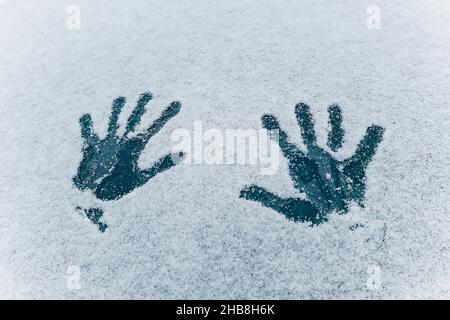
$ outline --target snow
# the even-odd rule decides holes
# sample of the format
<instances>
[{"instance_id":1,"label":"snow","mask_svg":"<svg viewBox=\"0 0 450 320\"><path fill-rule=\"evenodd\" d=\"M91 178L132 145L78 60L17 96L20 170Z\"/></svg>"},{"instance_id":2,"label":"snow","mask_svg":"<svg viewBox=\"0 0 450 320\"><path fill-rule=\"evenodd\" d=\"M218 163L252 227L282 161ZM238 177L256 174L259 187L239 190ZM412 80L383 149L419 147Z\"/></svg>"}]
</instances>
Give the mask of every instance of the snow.
<instances>
[{"instance_id":1,"label":"snow","mask_svg":"<svg viewBox=\"0 0 450 320\"><path fill-rule=\"evenodd\" d=\"M450 2L443 0L405 2L381 0L373 1L239 0L154 0L112 1L62 0L44 1L0 0L0 98L3 115L0 119L0 298L150 298L154 299L201 298L376 298L449 298L450 288L450 189L450 107L450 32ZM320 145L326 146L327 107L334 102L342 106L345 141L338 158L350 157L367 127L374 123L386 129L382 143L368 169L365 208L353 206L347 215L333 215L327 223L314 227L288 221L272 209L238 198L242 186L254 183L282 196L295 195L284 158L276 175L261 175L258 166L226 165L182 165L174 167L118 201L102 202L76 189L71 180L81 159L81 141L78 119L83 113L91 113L96 131L105 134L112 100L119 96L127 97L126 117L141 93L150 90L155 97L141 123L144 129L171 101L180 100L184 108L151 140L139 162L145 168L171 149L170 135L176 128L192 129L194 121L202 121L205 128L260 130L260 116L273 113L294 142L302 145L293 107L299 102L308 103L312 109ZM108 229L104 234L74 210L78 206L102 206ZM81 13L81 30L69 30L66 25L68 5L78 5ZM368 29L366 7L377 4L381 14L381 29ZM80 266L80 289L72 290L67 286L69 266ZM373 270L380 271L378 285L368 286Z\"/></svg>"}]
</instances>

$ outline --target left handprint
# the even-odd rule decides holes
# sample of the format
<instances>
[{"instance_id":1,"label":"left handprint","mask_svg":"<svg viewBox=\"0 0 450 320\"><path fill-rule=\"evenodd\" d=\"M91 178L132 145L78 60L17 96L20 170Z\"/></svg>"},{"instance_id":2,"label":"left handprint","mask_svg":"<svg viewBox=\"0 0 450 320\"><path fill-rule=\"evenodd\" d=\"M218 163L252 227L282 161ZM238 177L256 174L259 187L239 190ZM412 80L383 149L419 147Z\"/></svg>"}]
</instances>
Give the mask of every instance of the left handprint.
<instances>
[{"instance_id":1,"label":"left handprint","mask_svg":"<svg viewBox=\"0 0 450 320\"><path fill-rule=\"evenodd\" d=\"M125 104L125 97L119 97L112 102L112 111L109 121L107 136L103 140L94 132L91 116L87 113L80 118L81 134L83 139L82 158L77 174L73 179L75 185L80 191L91 190L99 200L116 200L120 198L146 183L157 174L169 169L181 161L184 153L168 154L159 159L153 166L147 169L139 169L138 160L148 141L173 117L180 111L182 105L178 102L172 102L163 112L160 117L151 124L144 132L131 136L135 130L146 110L146 105L152 98L151 93L143 93L140 97L135 108L129 117L123 135L117 136L119 115Z\"/></svg>"}]
</instances>

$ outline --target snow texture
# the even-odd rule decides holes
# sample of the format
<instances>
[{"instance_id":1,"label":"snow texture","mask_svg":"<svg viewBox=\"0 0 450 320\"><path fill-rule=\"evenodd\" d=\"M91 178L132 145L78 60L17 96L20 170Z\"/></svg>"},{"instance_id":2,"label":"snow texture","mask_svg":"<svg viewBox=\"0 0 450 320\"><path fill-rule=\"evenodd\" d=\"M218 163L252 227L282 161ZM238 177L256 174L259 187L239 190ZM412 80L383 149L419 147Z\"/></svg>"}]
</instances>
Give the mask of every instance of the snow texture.
<instances>
[{"instance_id":1,"label":"snow texture","mask_svg":"<svg viewBox=\"0 0 450 320\"><path fill-rule=\"evenodd\" d=\"M321 299L332 298L448 298L450 294L450 144L448 139L450 132L450 3L445 0L390 1L258 0L132 0L128 1L48 0L43 1L4 0L0 2L0 162L0 298L55 298L59 299L124 298L128 299L227 298ZM367 170L365 209L354 205L346 215L332 214L327 222L315 227L289 221L275 211L239 197L240 189L252 182L282 196L295 196L284 157L277 175L263 176L257 166L227 165L177 165L117 201L101 202L88 192L82 193L71 183L82 157L79 116L90 112L98 133L105 134L112 100L121 95L128 99L124 117L129 114L140 94L148 90L155 95L140 125L144 129L171 101L180 100L183 108L149 143L138 163L145 168L171 150L170 134L177 128L192 129L194 121L202 121L206 128L261 128L260 117L267 112L276 116L293 141L302 147L293 107L301 101L311 106L320 145L326 149L328 106L334 102L342 106L345 140L338 158L349 158L368 126L374 123L385 128L384 138ZM104 208L105 234L74 209L78 206ZM69 30L66 25L68 5L77 5L81 11L81 30ZM372 4L380 7L381 29L368 29L366 8ZM72 265L80 267L80 289L72 289L67 284Z\"/></svg>"}]
</instances>

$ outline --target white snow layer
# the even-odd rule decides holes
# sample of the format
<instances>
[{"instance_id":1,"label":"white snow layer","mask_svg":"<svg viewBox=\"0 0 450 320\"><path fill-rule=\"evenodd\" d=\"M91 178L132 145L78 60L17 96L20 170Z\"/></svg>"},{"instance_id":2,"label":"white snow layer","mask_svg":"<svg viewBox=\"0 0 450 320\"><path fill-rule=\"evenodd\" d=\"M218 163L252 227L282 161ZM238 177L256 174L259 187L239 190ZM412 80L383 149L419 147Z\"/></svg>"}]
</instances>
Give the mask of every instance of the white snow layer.
<instances>
[{"instance_id":1,"label":"white snow layer","mask_svg":"<svg viewBox=\"0 0 450 320\"><path fill-rule=\"evenodd\" d=\"M450 86L450 3L445 0L400 1L214 0L141 0L125 1L51 0L41 1L7 0L0 2L0 163L0 298L176 298L321 298L448 298L450 293ZM170 133L177 128L192 129L194 121L202 121L205 128L261 128L260 117L266 113L274 114L296 143L302 144L293 109L299 101L311 105L320 144L326 146L327 106L334 102L342 105L346 140L338 158L349 157L368 126L374 123L386 128L384 139L368 169L365 208L352 207L347 215L332 215L327 223L314 227L289 221L280 214L257 203L238 198L243 185L256 183L279 195L295 195L284 158L278 174L264 177L257 166L227 165L181 165L163 173L118 201L101 203L92 194L79 192L71 182L82 155L78 118L84 113L91 113L96 131L105 134L112 99L126 95L128 113L141 92L149 90L156 96L140 125L145 128L171 101L180 100L184 108L150 142L139 162L143 168L171 150ZM102 206L109 229L103 233L73 210L77 206ZM69 30L66 24L70 4L81 8L81 30ZM366 8L376 4L380 10L380 29L368 29ZM67 286L73 265L80 267L80 289Z\"/></svg>"}]
</instances>

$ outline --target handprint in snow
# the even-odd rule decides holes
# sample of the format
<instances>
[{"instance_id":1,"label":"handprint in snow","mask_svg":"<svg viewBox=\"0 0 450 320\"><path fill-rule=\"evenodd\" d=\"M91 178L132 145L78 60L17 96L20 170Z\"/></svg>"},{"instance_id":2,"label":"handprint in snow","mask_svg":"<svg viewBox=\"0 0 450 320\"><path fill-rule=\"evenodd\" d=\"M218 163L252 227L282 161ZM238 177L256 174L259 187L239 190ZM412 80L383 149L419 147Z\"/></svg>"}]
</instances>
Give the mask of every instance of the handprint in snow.
<instances>
[{"instance_id":1,"label":"handprint in snow","mask_svg":"<svg viewBox=\"0 0 450 320\"><path fill-rule=\"evenodd\" d=\"M137 188L143 185L156 175L171 168L179 162L183 156L182 152L175 154L168 154L164 156L151 167L147 169L139 169L138 160L148 141L173 117L180 111L181 106L180 102L173 102L166 108L158 119L143 132L133 135L137 126L146 110L146 105L152 98L151 93L144 93L140 97L135 108L129 117L123 135L117 136L119 115L125 104L125 97L119 97L112 102L112 111L109 121L107 136L103 140L94 132L91 116L87 113L80 118L81 134L83 141L83 157L79 166L77 174L73 179L75 185L80 191L91 190L99 200L117 200ZM99 220L102 215L101 209L95 208L95 215L89 214L93 209L84 209L86 216L97 225L102 232L106 229L105 225L100 225Z\"/></svg>"},{"instance_id":2,"label":"handprint in snow","mask_svg":"<svg viewBox=\"0 0 450 320\"><path fill-rule=\"evenodd\" d=\"M240 193L240 197L249 200L256 201L283 214L286 218L294 221L309 222L313 225L327 221L327 216L333 212L344 213L348 211L349 203L353 201L363 207L365 188L365 172L368 165L375 154L377 147L382 139L384 129L379 126L373 125L368 128L364 137L360 142L353 156L343 161L339 161L328 152L317 145L313 119L308 105L300 103L295 108L296 117L301 130L301 134L307 149L306 153L300 150L297 146L290 142L286 132L282 130L276 118L271 115L263 115L262 120L263 127L268 130L279 130L279 146L288 163L290 175L296 189L306 195L306 199L298 198L283 198L270 192L263 188L255 185L246 186ZM342 127L342 119L341 110L338 105L332 105L328 108L330 129L328 136L328 146L334 153L342 146L344 135Z\"/></svg>"}]
</instances>

